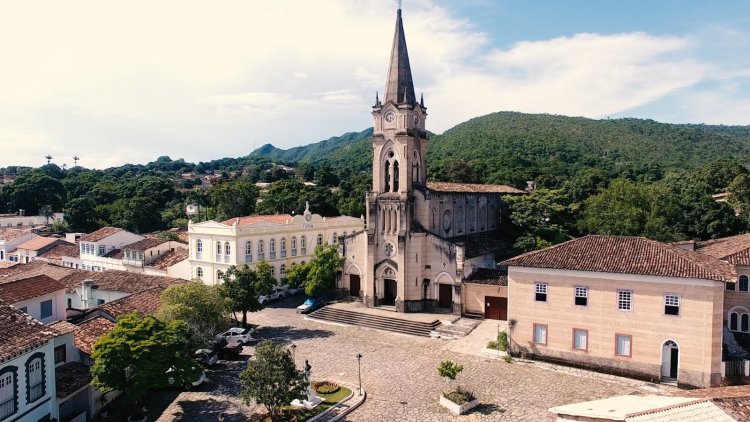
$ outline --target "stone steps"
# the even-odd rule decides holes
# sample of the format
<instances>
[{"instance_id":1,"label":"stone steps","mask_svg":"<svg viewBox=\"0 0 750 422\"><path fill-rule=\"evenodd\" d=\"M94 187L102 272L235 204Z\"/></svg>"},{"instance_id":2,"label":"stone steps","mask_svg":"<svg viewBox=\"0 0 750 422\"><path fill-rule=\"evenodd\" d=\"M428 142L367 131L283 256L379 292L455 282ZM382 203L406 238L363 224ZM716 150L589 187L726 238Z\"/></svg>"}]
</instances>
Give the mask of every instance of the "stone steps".
<instances>
[{"instance_id":1,"label":"stone steps","mask_svg":"<svg viewBox=\"0 0 750 422\"><path fill-rule=\"evenodd\" d=\"M455 339L463 337L469 334L482 320L478 320L469 318L461 318L451 324L442 324L429 334L433 337L447 339Z\"/></svg>"},{"instance_id":2,"label":"stone steps","mask_svg":"<svg viewBox=\"0 0 750 422\"><path fill-rule=\"evenodd\" d=\"M430 333L440 325L440 321L434 321L430 323L405 320L396 318L350 311L338 308L324 307L308 315L310 318L345 324L354 325L417 336L430 337Z\"/></svg>"}]
</instances>

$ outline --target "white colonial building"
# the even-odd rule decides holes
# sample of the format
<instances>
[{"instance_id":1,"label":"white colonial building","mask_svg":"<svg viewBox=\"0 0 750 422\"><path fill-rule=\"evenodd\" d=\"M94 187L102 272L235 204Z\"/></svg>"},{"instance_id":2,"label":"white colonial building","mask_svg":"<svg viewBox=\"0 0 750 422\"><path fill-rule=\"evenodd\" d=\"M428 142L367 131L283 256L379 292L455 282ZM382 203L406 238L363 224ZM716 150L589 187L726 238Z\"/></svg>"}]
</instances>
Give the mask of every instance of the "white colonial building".
<instances>
[{"instance_id":1,"label":"white colonial building","mask_svg":"<svg viewBox=\"0 0 750 422\"><path fill-rule=\"evenodd\" d=\"M233 218L223 222L209 221L198 223L189 223L188 228L190 253L189 258L192 277L214 285L220 280L220 276L232 266L252 265L261 260L268 261L275 277L280 280L284 277L285 272L291 265L309 260L316 246L328 243L339 243L339 237L363 231L364 227L363 219L345 216L337 217L323 217L306 209L303 215L264 215Z\"/></svg>"}]
</instances>

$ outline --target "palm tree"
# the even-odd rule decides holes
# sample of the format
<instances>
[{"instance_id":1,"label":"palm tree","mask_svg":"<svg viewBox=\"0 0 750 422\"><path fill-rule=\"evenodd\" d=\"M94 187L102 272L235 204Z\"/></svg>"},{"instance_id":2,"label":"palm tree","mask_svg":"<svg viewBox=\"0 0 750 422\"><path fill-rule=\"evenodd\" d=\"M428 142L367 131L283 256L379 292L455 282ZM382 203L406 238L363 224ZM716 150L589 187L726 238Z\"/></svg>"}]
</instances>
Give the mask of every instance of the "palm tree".
<instances>
[{"instance_id":1,"label":"palm tree","mask_svg":"<svg viewBox=\"0 0 750 422\"><path fill-rule=\"evenodd\" d=\"M77 161L80 159L78 155L72 157L74 160L74 167L77 166Z\"/></svg>"},{"instance_id":2,"label":"palm tree","mask_svg":"<svg viewBox=\"0 0 750 422\"><path fill-rule=\"evenodd\" d=\"M52 156L48 154L48 155L45 156L45 157L47 160L47 164L50 164L52 158L53 158Z\"/></svg>"}]
</instances>

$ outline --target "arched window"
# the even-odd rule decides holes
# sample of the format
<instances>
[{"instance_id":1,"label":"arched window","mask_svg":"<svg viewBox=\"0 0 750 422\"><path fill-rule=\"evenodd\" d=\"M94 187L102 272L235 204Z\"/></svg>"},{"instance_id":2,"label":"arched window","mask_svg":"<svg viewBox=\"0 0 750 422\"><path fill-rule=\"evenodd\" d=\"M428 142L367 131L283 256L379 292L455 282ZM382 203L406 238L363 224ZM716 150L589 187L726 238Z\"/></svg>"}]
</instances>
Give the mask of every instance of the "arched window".
<instances>
[{"instance_id":1,"label":"arched window","mask_svg":"<svg viewBox=\"0 0 750 422\"><path fill-rule=\"evenodd\" d=\"M223 276L223 272L221 270L217 270L217 282L221 280L222 280Z\"/></svg>"},{"instance_id":2,"label":"arched window","mask_svg":"<svg viewBox=\"0 0 750 422\"><path fill-rule=\"evenodd\" d=\"M384 171L385 183L385 187L384 191L389 193L390 189L390 163L391 162L387 161L385 162Z\"/></svg>"},{"instance_id":3,"label":"arched window","mask_svg":"<svg viewBox=\"0 0 750 422\"><path fill-rule=\"evenodd\" d=\"M264 258L264 244L263 240L259 240L258 242L257 249L257 255L258 260L263 260Z\"/></svg>"},{"instance_id":4,"label":"arched window","mask_svg":"<svg viewBox=\"0 0 750 422\"><path fill-rule=\"evenodd\" d=\"M733 312L731 313L730 314L730 324L729 329L732 331L737 331L738 327L738 314L734 312Z\"/></svg>"},{"instance_id":5,"label":"arched window","mask_svg":"<svg viewBox=\"0 0 750 422\"><path fill-rule=\"evenodd\" d=\"M285 264L281 264L279 270L281 278L285 276L285 271L286 267Z\"/></svg>"},{"instance_id":6,"label":"arched window","mask_svg":"<svg viewBox=\"0 0 750 422\"><path fill-rule=\"evenodd\" d=\"M221 255L222 251L222 247L221 242L217 241L216 244L216 253L217 255Z\"/></svg>"},{"instance_id":7,"label":"arched window","mask_svg":"<svg viewBox=\"0 0 750 422\"><path fill-rule=\"evenodd\" d=\"M399 165L398 161L394 161L393 167L394 177L393 192L398 192L399 190Z\"/></svg>"},{"instance_id":8,"label":"arched window","mask_svg":"<svg viewBox=\"0 0 750 422\"><path fill-rule=\"evenodd\" d=\"M196 270L196 278L198 279L202 279L203 275L203 269L201 267L197 267Z\"/></svg>"},{"instance_id":9,"label":"arched window","mask_svg":"<svg viewBox=\"0 0 750 422\"><path fill-rule=\"evenodd\" d=\"M323 244L323 238L322 234L318 234L317 237L316 243L319 247L320 246Z\"/></svg>"},{"instance_id":10,"label":"arched window","mask_svg":"<svg viewBox=\"0 0 750 422\"><path fill-rule=\"evenodd\" d=\"M301 245L300 243L301 253L302 255L306 254L306 236L301 236Z\"/></svg>"},{"instance_id":11,"label":"arched window","mask_svg":"<svg viewBox=\"0 0 750 422\"><path fill-rule=\"evenodd\" d=\"M270 267L270 272L273 277L275 277L275 267L276 266L272 265Z\"/></svg>"},{"instance_id":12,"label":"arched window","mask_svg":"<svg viewBox=\"0 0 750 422\"><path fill-rule=\"evenodd\" d=\"M292 256L296 256L297 254L297 241L296 237L292 237L291 240L291 252Z\"/></svg>"},{"instance_id":13,"label":"arched window","mask_svg":"<svg viewBox=\"0 0 750 422\"><path fill-rule=\"evenodd\" d=\"M742 274L739 278L739 291L742 291L747 292L748 290L748 276Z\"/></svg>"},{"instance_id":14,"label":"arched window","mask_svg":"<svg viewBox=\"0 0 750 422\"><path fill-rule=\"evenodd\" d=\"M231 253L231 247L229 242L225 242L225 255L230 255Z\"/></svg>"},{"instance_id":15,"label":"arched window","mask_svg":"<svg viewBox=\"0 0 750 422\"><path fill-rule=\"evenodd\" d=\"M44 357L44 353L36 353L30 357L26 364L27 378L27 402L31 404L45 395L44 371L45 372L43 357Z\"/></svg>"},{"instance_id":16,"label":"arched window","mask_svg":"<svg viewBox=\"0 0 750 422\"><path fill-rule=\"evenodd\" d=\"M330 243L335 244L339 243L338 242L337 238L337 234L335 231L332 235L332 242Z\"/></svg>"},{"instance_id":17,"label":"arched window","mask_svg":"<svg viewBox=\"0 0 750 422\"><path fill-rule=\"evenodd\" d=\"M749 315L745 313L744 312L741 316L740 321L740 330L744 332L748 332L750 330L749 323Z\"/></svg>"},{"instance_id":18,"label":"arched window","mask_svg":"<svg viewBox=\"0 0 750 422\"><path fill-rule=\"evenodd\" d=\"M252 245L251 241L246 241L245 246L245 261L248 262L252 262Z\"/></svg>"},{"instance_id":19,"label":"arched window","mask_svg":"<svg viewBox=\"0 0 750 422\"><path fill-rule=\"evenodd\" d=\"M275 259L276 257L276 243L275 239L271 239L269 242L269 251L270 259Z\"/></svg>"},{"instance_id":20,"label":"arched window","mask_svg":"<svg viewBox=\"0 0 750 422\"><path fill-rule=\"evenodd\" d=\"M17 367L13 366L7 366L0 371L0 409L3 409L3 413L0 414L5 417L15 414L18 409L16 407L16 385Z\"/></svg>"}]
</instances>

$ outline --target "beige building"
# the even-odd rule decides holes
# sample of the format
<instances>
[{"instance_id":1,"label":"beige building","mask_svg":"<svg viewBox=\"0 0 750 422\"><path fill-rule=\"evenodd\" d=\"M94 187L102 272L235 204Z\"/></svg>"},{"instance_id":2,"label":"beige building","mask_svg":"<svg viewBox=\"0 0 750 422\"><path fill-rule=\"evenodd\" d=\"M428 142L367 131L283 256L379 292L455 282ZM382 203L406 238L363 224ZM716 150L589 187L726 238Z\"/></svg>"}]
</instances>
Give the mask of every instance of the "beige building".
<instances>
[{"instance_id":1,"label":"beige building","mask_svg":"<svg viewBox=\"0 0 750 422\"><path fill-rule=\"evenodd\" d=\"M294 264L309 261L316 246L331 243L338 243L340 237L356 232L362 232L364 224L360 218L343 216L339 217L325 217L311 213L308 206L303 215L264 215L232 218L223 222L209 221L198 223L190 222L188 226L190 274L193 279L199 279L209 284L220 283L220 275L224 273L232 266L253 265L258 261L265 260L270 264L275 277L280 280L284 277L285 271Z\"/></svg>"},{"instance_id":2,"label":"beige building","mask_svg":"<svg viewBox=\"0 0 750 422\"><path fill-rule=\"evenodd\" d=\"M721 380L722 352L722 335L725 283L734 284L736 276L732 265L709 256L694 253L644 238L612 236L587 236L542 250L528 253L506 261L508 272L509 321L512 325L511 334L513 351L539 359L559 362L642 379L676 382L680 385L705 387L718 385Z\"/></svg>"},{"instance_id":3,"label":"beige building","mask_svg":"<svg viewBox=\"0 0 750 422\"><path fill-rule=\"evenodd\" d=\"M415 94L400 9L397 18L385 91L381 102L378 96L372 110L374 130L372 140L373 152L372 189L366 196L367 231L351 234L345 239L343 251L346 258L341 287L370 307L381 306L401 312L417 312L440 307L457 314L462 312L461 289L463 278L478 268L495 268L495 255L501 235L497 232L503 195L524 194L520 190L507 186L428 182L426 178L427 134L425 130L427 111L422 98L418 100Z\"/></svg>"}]
</instances>

